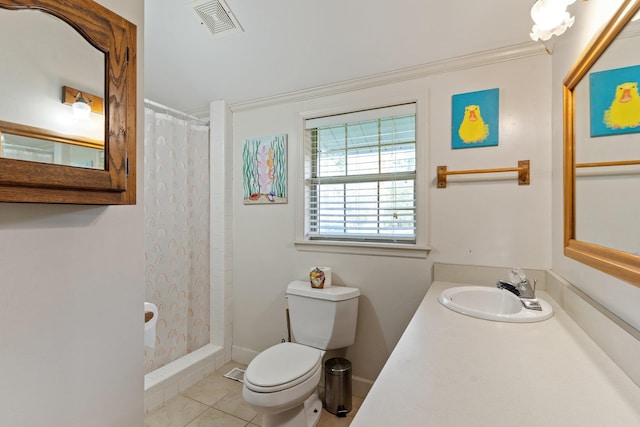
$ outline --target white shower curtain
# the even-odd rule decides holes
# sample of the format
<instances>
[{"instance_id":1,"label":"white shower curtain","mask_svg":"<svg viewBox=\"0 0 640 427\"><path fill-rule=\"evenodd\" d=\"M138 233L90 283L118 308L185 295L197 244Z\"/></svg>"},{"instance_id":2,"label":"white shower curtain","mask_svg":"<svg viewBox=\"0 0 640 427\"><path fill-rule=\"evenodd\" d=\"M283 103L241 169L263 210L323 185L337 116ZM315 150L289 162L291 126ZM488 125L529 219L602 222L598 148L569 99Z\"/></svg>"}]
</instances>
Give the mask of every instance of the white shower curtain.
<instances>
[{"instance_id":1,"label":"white shower curtain","mask_svg":"<svg viewBox=\"0 0 640 427\"><path fill-rule=\"evenodd\" d=\"M152 371L208 343L210 334L209 231L209 128L145 107L144 170L145 251L145 284L146 300L155 304L159 310L155 350L145 346L145 373Z\"/></svg>"}]
</instances>

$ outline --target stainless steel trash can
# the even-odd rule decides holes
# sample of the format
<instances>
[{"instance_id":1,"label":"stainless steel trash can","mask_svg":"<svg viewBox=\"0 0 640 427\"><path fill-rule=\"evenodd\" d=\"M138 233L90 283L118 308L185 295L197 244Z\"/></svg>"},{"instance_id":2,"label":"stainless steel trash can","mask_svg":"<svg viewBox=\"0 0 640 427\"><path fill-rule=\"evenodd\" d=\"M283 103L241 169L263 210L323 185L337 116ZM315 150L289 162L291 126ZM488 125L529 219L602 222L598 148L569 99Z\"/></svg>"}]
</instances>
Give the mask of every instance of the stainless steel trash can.
<instances>
[{"instance_id":1,"label":"stainless steel trash can","mask_svg":"<svg viewBox=\"0 0 640 427\"><path fill-rule=\"evenodd\" d=\"M342 358L333 358L325 361L325 409L339 417L346 417L347 413L352 410L352 366L349 360Z\"/></svg>"}]
</instances>

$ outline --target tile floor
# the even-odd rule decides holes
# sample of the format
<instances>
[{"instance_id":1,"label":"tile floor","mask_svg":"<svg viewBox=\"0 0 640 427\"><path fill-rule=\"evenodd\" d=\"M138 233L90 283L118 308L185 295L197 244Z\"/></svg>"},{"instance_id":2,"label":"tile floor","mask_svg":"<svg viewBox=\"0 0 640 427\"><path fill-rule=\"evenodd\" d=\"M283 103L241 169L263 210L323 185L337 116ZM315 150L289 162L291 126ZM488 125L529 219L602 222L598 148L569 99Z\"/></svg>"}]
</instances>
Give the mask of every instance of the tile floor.
<instances>
[{"instance_id":1,"label":"tile floor","mask_svg":"<svg viewBox=\"0 0 640 427\"><path fill-rule=\"evenodd\" d=\"M145 427L252 427L261 425L261 416L252 410L242 399L242 383L224 377L223 375L235 367L245 369L246 365L230 362L215 372L168 401L161 407L145 415ZM318 427L340 427L349 426L361 404L363 399L353 395L352 403L353 408L346 418L339 418L323 409Z\"/></svg>"}]
</instances>

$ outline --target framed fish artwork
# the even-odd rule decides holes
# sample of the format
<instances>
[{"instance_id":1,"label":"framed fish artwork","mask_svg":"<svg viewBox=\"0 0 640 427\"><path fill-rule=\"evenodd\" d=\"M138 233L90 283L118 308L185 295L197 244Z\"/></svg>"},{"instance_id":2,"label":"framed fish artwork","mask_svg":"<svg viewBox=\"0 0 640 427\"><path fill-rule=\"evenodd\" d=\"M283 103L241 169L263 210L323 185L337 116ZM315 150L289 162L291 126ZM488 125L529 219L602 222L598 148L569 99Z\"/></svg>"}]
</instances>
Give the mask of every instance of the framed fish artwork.
<instances>
[{"instance_id":1,"label":"framed fish artwork","mask_svg":"<svg viewBox=\"0 0 640 427\"><path fill-rule=\"evenodd\" d=\"M499 88L454 95L452 95L452 149L497 146L499 133Z\"/></svg>"},{"instance_id":2,"label":"framed fish artwork","mask_svg":"<svg viewBox=\"0 0 640 427\"><path fill-rule=\"evenodd\" d=\"M244 204L278 204L287 203L288 199L287 192L287 134L244 140L242 156L243 162L243 196Z\"/></svg>"},{"instance_id":3,"label":"framed fish artwork","mask_svg":"<svg viewBox=\"0 0 640 427\"><path fill-rule=\"evenodd\" d=\"M591 136L593 137L640 132L640 99L638 88L640 81L640 65L590 73L589 77L590 103L590 122Z\"/></svg>"}]
</instances>

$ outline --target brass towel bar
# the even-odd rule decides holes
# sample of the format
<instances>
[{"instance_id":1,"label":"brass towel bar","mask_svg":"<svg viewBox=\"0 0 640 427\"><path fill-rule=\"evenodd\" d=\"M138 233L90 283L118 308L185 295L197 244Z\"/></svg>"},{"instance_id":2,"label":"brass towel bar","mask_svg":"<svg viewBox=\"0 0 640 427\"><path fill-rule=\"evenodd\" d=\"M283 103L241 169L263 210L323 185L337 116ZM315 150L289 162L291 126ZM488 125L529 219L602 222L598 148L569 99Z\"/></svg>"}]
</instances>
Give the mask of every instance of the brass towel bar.
<instances>
[{"instance_id":1,"label":"brass towel bar","mask_svg":"<svg viewBox=\"0 0 640 427\"><path fill-rule=\"evenodd\" d=\"M518 185L530 185L530 160L522 160L518 162L518 166L513 168L504 168L482 169L468 170L452 171L448 171L446 166L438 166L437 171L437 188L446 188L447 184L447 175L475 174L488 173L518 172Z\"/></svg>"},{"instance_id":2,"label":"brass towel bar","mask_svg":"<svg viewBox=\"0 0 640 427\"><path fill-rule=\"evenodd\" d=\"M627 160L625 161L605 161L601 162L581 163L575 165L576 168L599 167L614 166L621 166L640 165L640 160Z\"/></svg>"}]
</instances>

